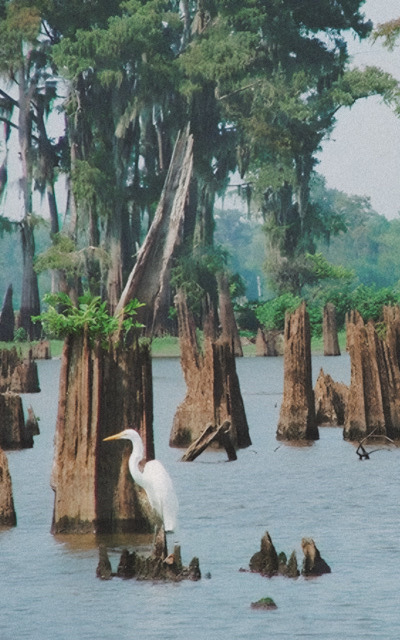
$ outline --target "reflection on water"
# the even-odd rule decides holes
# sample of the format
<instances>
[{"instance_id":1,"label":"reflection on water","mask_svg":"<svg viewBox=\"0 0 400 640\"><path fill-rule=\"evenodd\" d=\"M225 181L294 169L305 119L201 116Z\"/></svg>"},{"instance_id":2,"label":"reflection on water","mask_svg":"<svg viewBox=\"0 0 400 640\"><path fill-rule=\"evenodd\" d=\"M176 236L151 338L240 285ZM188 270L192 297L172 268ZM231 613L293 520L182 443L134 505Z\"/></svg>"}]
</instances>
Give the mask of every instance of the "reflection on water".
<instances>
[{"instance_id":1,"label":"reflection on water","mask_svg":"<svg viewBox=\"0 0 400 640\"><path fill-rule=\"evenodd\" d=\"M0 582L1 609L0 618L1 640L71 640L158 639L271 639L314 638L319 640L358 639L397 640L399 627L398 578L400 559L398 498L399 494L400 449L378 451L367 461L359 461L353 445L343 440L340 428L321 428L320 440L307 447L288 446L275 440L283 382L283 358L247 358L236 361L253 445L238 452L238 461L227 463L225 452L205 451L194 463L180 463L181 452L167 446L175 408L186 392L177 359L154 360L155 430L156 452L174 479L180 503L180 539L184 564L197 555L203 575L209 572L212 576L197 583L155 584L118 580L103 582L95 578L99 539L94 536L66 536L54 538L50 533L53 497L49 484L57 403L59 360L38 362L42 393L24 396L25 407L30 403L39 417L41 433L32 449L8 454L19 526L0 532L2 578ZM312 536L333 573L313 580L276 578L270 579L242 572L267 529L278 551L295 552L301 562L301 537ZM346 354L338 358L313 358L314 380L321 366L337 380L349 382L349 361ZM113 570L122 546L140 545L143 553L150 547L151 536L101 537L111 551ZM251 610L250 603L268 595L279 605L276 611L262 612Z\"/></svg>"}]
</instances>

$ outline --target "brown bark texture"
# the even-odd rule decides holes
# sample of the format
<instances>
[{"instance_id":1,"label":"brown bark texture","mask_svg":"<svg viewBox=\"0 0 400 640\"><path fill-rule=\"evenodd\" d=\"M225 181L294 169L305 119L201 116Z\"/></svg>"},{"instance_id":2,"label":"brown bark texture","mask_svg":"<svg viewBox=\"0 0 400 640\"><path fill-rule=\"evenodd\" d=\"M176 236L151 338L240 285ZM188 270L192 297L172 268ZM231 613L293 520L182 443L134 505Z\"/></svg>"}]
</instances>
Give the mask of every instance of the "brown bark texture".
<instances>
[{"instance_id":1,"label":"brown bark texture","mask_svg":"<svg viewBox=\"0 0 400 640\"><path fill-rule=\"evenodd\" d=\"M129 427L136 427L144 441L147 460L154 458L152 422L153 418L151 361L149 345L136 343L129 348L120 347L110 342L108 349L98 345L92 346L86 336L69 336L65 342L62 358L53 468L51 481L55 494L52 533L65 533L150 531L155 523L145 492L134 483L128 470L128 461L131 451L131 444L123 441L104 443L103 438Z\"/></svg>"},{"instance_id":2,"label":"brown bark texture","mask_svg":"<svg viewBox=\"0 0 400 640\"><path fill-rule=\"evenodd\" d=\"M282 332L277 330L264 331L260 327L257 332L256 341L256 356L264 357L274 357L284 355L284 340Z\"/></svg>"},{"instance_id":3,"label":"brown bark texture","mask_svg":"<svg viewBox=\"0 0 400 640\"><path fill-rule=\"evenodd\" d=\"M40 391L37 366L32 357L32 351L30 350L26 359L22 359L16 348L0 350L0 392L11 391L18 393L35 393Z\"/></svg>"},{"instance_id":4,"label":"brown bark texture","mask_svg":"<svg viewBox=\"0 0 400 640\"><path fill-rule=\"evenodd\" d=\"M50 342L46 340L42 340L38 342L31 345L31 349L32 353L32 357L34 360L39 359L51 359L51 349Z\"/></svg>"},{"instance_id":5,"label":"brown bark texture","mask_svg":"<svg viewBox=\"0 0 400 640\"><path fill-rule=\"evenodd\" d=\"M235 359L231 344L223 340L214 340L212 318L206 323L203 350L198 345L193 315L189 312L184 294L180 290L176 297L181 354L181 363L187 388L185 398L176 411L170 438L170 447L187 447L200 436L208 424L221 424L226 420L231 422L234 445L240 448L249 446L251 441L237 374Z\"/></svg>"},{"instance_id":6,"label":"brown bark texture","mask_svg":"<svg viewBox=\"0 0 400 640\"><path fill-rule=\"evenodd\" d=\"M138 310L137 320L145 325L145 334L153 335L162 329L164 317L170 305L169 288L171 261L177 246L181 243L185 211L189 190L193 161L192 154L193 140L188 129L179 136L176 143L169 169L156 213L144 243L139 252L136 263L129 277L115 312L120 312L130 300L136 298L146 305Z\"/></svg>"},{"instance_id":7,"label":"brown bark texture","mask_svg":"<svg viewBox=\"0 0 400 640\"><path fill-rule=\"evenodd\" d=\"M327 356L338 356L341 354L338 340L336 317L336 311L335 306L331 303L327 303L323 310L323 333L324 355Z\"/></svg>"},{"instance_id":8,"label":"brown bark texture","mask_svg":"<svg viewBox=\"0 0 400 640\"><path fill-rule=\"evenodd\" d=\"M11 476L10 476L7 457L4 451L0 448L0 526L16 526L16 514L14 505Z\"/></svg>"},{"instance_id":9,"label":"brown bark texture","mask_svg":"<svg viewBox=\"0 0 400 640\"><path fill-rule=\"evenodd\" d=\"M400 371L397 359L397 355L394 351L392 335L394 331L388 324L388 341L380 339L371 320L366 325L357 311L353 311L346 317L347 337L347 348L349 352L351 361L351 378L349 396L345 420L344 437L349 440L361 440L374 431L375 436L383 435L392 438L400 438Z\"/></svg>"},{"instance_id":10,"label":"brown bark texture","mask_svg":"<svg viewBox=\"0 0 400 640\"><path fill-rule=\"evenodd\" d=\"M0 447L6 450L14 449L29 448L33 447L33 432L29 425L25 426L23 408L21 398L19 394L11 392L0 393Z\"/></svg>"},{"instance_id":11,"label":"brown bark texture","mask_svg":"<svg viewBox=\"0 0 400 640\"><path fill-rule=\"evenodd\" d=\"M344 383L339 382L335 382L329 374L325 374L322 368L321 368L314 390L316 419L317 425L330 425L343 426L344 424L346 407L348 399L349 389Z\"/></svg>"},{"instance_id":12,"label":"brown bark texture","mask_svg":"<svg viewBox=\"0 0 400 640\"><path fill-rule=\"evenodd\" d=\"M226 273L219 273L217 279L218 283L219 301L219 318L222 330L221 337L224 340L232 343L235 357L243 357L243 351L232 303L231 297L229 291L229 283Z\"/></svg>"},{"instance_id":13,"label":"brown bark texture","mask_svg":"<svg viewBox=\"0 0 400 640\"><path fill-rule=\"evenodd\" d=\"M312 386L310 324L304 301L294 313L286 315L285 321L284 384L284 390L277 431L277 439L290 441L315 440L319 438L318 428L316 424L315 413L314 394Z\"/></svg>"}]
</instances>

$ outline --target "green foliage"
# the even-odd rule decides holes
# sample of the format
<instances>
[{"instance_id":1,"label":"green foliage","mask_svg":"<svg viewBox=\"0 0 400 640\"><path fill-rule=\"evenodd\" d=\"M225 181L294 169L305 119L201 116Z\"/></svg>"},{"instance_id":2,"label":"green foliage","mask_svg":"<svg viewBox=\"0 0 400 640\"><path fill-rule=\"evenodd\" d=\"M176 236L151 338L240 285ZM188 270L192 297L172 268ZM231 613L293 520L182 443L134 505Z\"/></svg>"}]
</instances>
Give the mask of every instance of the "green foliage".
<instances>
[{"instance_id":1,"label":"green foliage","mask_svg":"<svg viewBox=\"0 0 400 640\"><path fill-rule=\"evenodd\" d=\"M354 278L354 271L348 269L340 265L336 266L328 262L327 260L321 252L314 254L306 254L306 258L311 265L316 278L318 281L330 279L341 280L350 280Z\"/></svg>"},{"instance_id":2,"label":"green foliage","mask_svg":"<svg viewBox=\"0 0 400 640\"><path fill-rule=\"evenodd\" d=\"M171 285L176 290L181 289L185 292L188 306L191 310L199 319L202 317L203 305L206 296L208 295L215 307L217 305L218 293L216 275L219 271L224 270L226 263L226 252L221 249L216 249L193 255L183 254L177 260L171 272Z\"/></svg>"},{"instance_id":3,"label":"green foliage","mask_svg":"<svg viewBox=\"0 0 400 640\"><path fill-rule=\"evenodd\" d=\"M265 330L284 330L285 316L286 312L293 313L302 302L301 298L290 293L286 293L282 295L266 302L256 309L256 315L258 320Z\"/></svg>"},{"instance_id":4,"label":"green foliage","mask_svg":"<svg viewBox=\"0 0 400 640\"><path fill-rule=\"evenodd\" d=\"M47 310L39 316L32 318L33 322L41 321L45 333L48 337L62 339L69 335L73 335L87 333L91 342L100 341L103 345L107 345L107 341L118 329L121 316L110 316L107 310L107 302L101 302L100 297L96 297L86 294L78 298L78 303L76 307L67 294L58 293L44 295L44 301L48 306ZM124 318L122 326L125 337L131 331L143 327L133 318L137 313L137 309L143 305L134 298L121 312Z\"/></svg>"},{"instance_id":5,"label":"green foliage","mask_svg":"<svg viewBox=\"0 0 400 640\"><path fill-rule=\"evenodd\" d=\"M26 330L22 327L20 327L15 331L14 336L14 342L18 343L22 343L27 341L28 339L28 335Z\"/></svg>"}]
</instances>

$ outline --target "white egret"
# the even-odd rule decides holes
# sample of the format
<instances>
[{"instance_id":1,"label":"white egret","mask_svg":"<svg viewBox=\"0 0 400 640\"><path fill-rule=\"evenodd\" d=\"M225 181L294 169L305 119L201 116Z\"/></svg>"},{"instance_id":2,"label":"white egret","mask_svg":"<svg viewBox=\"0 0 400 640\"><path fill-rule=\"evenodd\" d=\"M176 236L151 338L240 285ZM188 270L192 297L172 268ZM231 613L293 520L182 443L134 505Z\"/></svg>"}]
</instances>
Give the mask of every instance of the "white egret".
<instances>
[{"instance_id":1,"label":"white egret","mask_svg":"<svg viewBox=\"0 0 400 640\"><path fill-rule=\"evenodd\" d=\"M165 468L160 461L156 460L147 461L142 472L138 466L144 457L144 446L141 438L138 432L133 429L126 429L121 432L103 439L106 441L121 439L126 439L132 441L133 449L129 459L129 469L134 481L145 490L151 506L157 513L160 517L163 523L165 532L170 532L175 530L177 522L178 502L171 478Z\"/></svg>"}]
</instances>

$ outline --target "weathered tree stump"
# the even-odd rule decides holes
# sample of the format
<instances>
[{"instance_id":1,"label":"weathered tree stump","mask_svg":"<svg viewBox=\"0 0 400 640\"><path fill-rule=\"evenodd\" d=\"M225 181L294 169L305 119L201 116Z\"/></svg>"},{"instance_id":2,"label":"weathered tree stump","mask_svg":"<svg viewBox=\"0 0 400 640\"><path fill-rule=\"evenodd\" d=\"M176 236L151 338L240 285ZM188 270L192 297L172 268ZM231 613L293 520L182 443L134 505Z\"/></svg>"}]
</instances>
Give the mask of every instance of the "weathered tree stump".
<instances>
[{"instance_id":1,"label":"weathered tree stump","mask_svg":"<svg viewBox=\"0 0 400 640\"><path fill-rule=\"evenodd\" d=\"M23 407L21 398L19 394L11 392L0 393L0 447L7 450L29 448L33 447L33 434L30 428L25 427Z\"/></svg>"},{"instance_id":2,"label":"weathered tree stump","mask_svg":"<svg viewBox=\"0 0 400 640\"><path fill-rule=\"evenodd\" d=\"M256 337L256 356L267 357L275 357L283 355L284 351L284 341L283 332L276 330L265 331L259 328Z\"/></svg>"},{"instance_id":3,"label":"weathered tree stump","mask_svg":"<svg viewBox=\"0 0 400 640\"><path fill-rule=\"evenodd\" d=\"M320 553L315 544L314 540L311 538L303 538L301 543L304 556L301 574L309 577L322 575L326 573L331 573L331 569L327 563L321 557Z\"/></svg>"},{"instance_id":4,"label":"weathered tree stump","mask_svg":"<svg viewBox=\"0 0 400 640\"><path fill-rule=\"evenodd\" d=\"M334 305L328 302L323 309L323 333L324 355L327 356L337 356L341 355L338 339L336 316L336 310Z\"/></svg>"},{"instance_id":5,"label":"weathered tree stump","mask_svg":"<svg viewBox=\"0 0 400 640\"><path fill-rule=\"evenodd\" d=\"M3 302L2 308L0 314L0 341L5 342L12 342L14 338L15 318L13 307L12 299L13 295L13 289L11 283L7 289Z\"/></svg>"},{"instance_id":6,"label":"weathered tree stump","mask_svg":"<svg viewBox=\"0 0 400 640\"><path fill-rule=\"evenodd\" d=\"M205 329L203 352L197 343L196 330L193 316L188 310L184 294L181 290L177 295L176 300L181 350L181 363L187 387L186 397L176 411L170 437L170 447L186 447L199 437L207 424L221 424L226 420L230 421L232 426L232 435L235 447L243 448L251 444L246 416L236 369L235 357L230 343L222 340L215 340L210 329Z\"/></svg>"},{"instance_id":7,"label":"weathered tree stump","mask_svg":"<svg viewBox=\"0 0 400 640\"><path fill-rule=\"evenodd\" d=\"M0 526L15 526L17 522L12 489L12 482L9 470L7 457L4 451L0 448Z\"/></svg>"},{"instance_id":8,"label":"weathered tree stump","mask_svg":"<svg viewBox=\"0 0 400 640\"><path fill-rule=\"evenodd\" d=\"M42 340L37 343L31 345L32 355L33 360L41 359L51 359L51 349L50 342L46 340Z\"/></svg>"},{"instance_id":9,"label":"weathered tree stump","mask_svg":"<svg viewBox=\"0 0 400 640\"><path fill-rule=\"evenodd\" d=\"M32 436L35 436L40 434L39 424L38 419L35 414L34 411L31 406L27 408L28 416L25 425L25 427L28 433L32 434Z\"/></svg>"},{"instance_id":10,"label":"weathered tree stump","mask_svg":"<svg viewBox=\"0 0 400 640\"><path fill-rule=\"evenodd\" d=\"M17 393L35 393L40 391L37 366L32 357L32 353L30 349L27 359L22 359L16 348L0 350L0 392L11 391Z\"/></svg>"},{"instance_id":11,"label":"weathered tree stump","mask_svg":"<svg viewBox=\"0 0 400 640\"><path fill-rule=\"evenodd\" d=\"M400 369L400 307L396 305L394 306L387 306L383 307L383 321L386 329L385 340L395 361Z\"/></svg>"},{"instance_id":12,"label":"weathered tree stump","mask_svg":"<svg viewBox=\"0 0 400 640\"><path fill-rule=\"evenodd\" d=\"M251 572L259 573L263 576L267 577L271 577L279 575L295 578L300 575L297 564L297 560L295 552L293 551L288 562L286 554L282 552L278 554L267 530L261 540L260 551L256 552L250 559L249 566Z\"/></svg>"},{"instance_id":13,"label":"weathered tree stump","mask_svg":"<svg viewBox=\"0 0 400 640\"><path fill-rule=\"evenodd\" d=\"M344 426L346 406L349 392L348 386L343 383L335 382L329 374L325 374L322 368L321 368L314 390L316 421L317 425L329 425Z\"/></svg>"},{"instance_id":14,"label":"weathered tree stump","mask_svg":"<svg viewBox=\"0 0 400 640\"><path fill-rule=\"evenodd\" d=\"M217 277L219 297L219 317L222 329L221 339L233 344L233 350L236 357L243 357L243 351L232 303L231 297L229 291L229 285L228 278L226 273L219 273Z\"/></svg>"},{"instance_id":15,"label":"weathered tree stump","mask_svg":"<svg viewBox=\"0 0 400 640\"><path fill-rule=\"evenodd\" d=\"M347 315L347 348L349 352L351 361L351 378L344 430L344 438L354 441L358 441L374 431L375 435L380 435L395 439L400 437L400 399L398 391L400 387L400 373L396 355L385 341L379 338L372 322L364 323L359 313L354 311Z\"/></svg>"},{"instance_id":16,"label":"weathered tree stump","mask_svg":"<svg viewBox=\"0 0 400 640\"><path fill-rule=\"evenodd\" d=\"M51 482L55 493L52 533L65 533L151 531L154 526L153 514L144 490L135 485L129 473L128 461L131 451L131 445L122 441L109 448L103 438L129 427L135 426L144 441L147 460L154 458L151 360L149 344L136 344L129 348L110 343L107 349L97 344L92 346L86 336L69 336L64 343L60 377L59 404L56 429L54 462ZM123 452L123 461L116 450L119 445Z\"/></svg>"},{"instance_id":17,"label":"weathered tree stump","mask_svg":"<svg viewBox=\"0 0 400 640\"><path fill-rule=\"evenodd\" d=\"M293 314L286 314L285 323L284 386L283 399L281 407L276 437L280 440L296 441L315 440L319 438L318 428L316 424L314 396L312 385L311 358L311 343L309 318L304 301Z\"/></svg>"},{"instance_id":18,"label":"weathered tree stump","mask_svg":"<svg viewBox=\"0 0 400 640\"><path fill-rule=\"evenodd\" d=\"M195 442L193 442L182 457L181 461L186 462L193 461L209 446L213 443L216 442L226 450L228 456L228 460L231 461L238 459L236 453L231 432L231 425L229 421L226 421L218 427L214 425L208 425L204 431Z\"/></svg>"},{"instance_id":19,"label":"weathered tree stump","mask_svg":"<svg viewBox=\"0 0 400 640\"><path fill-rule=\"evenodd\" d=\"M111 566L106 549L102 544L99 549L99 563L96 572L97 577L104 579L108 579L111 577L118 577L126 579L177 582L184 580L189 580L196 581L201 579L201 575L198 558L193 558L188 567L183 566L181 556L181 548L176 544L173 553L168 554L166 549L164 529L160 528L157 534L154 544L152 552L149 556L144 556L134 551L130 552L126 549L122 552L116 574L112 573Z\"/></svg>"}]
</instances>

